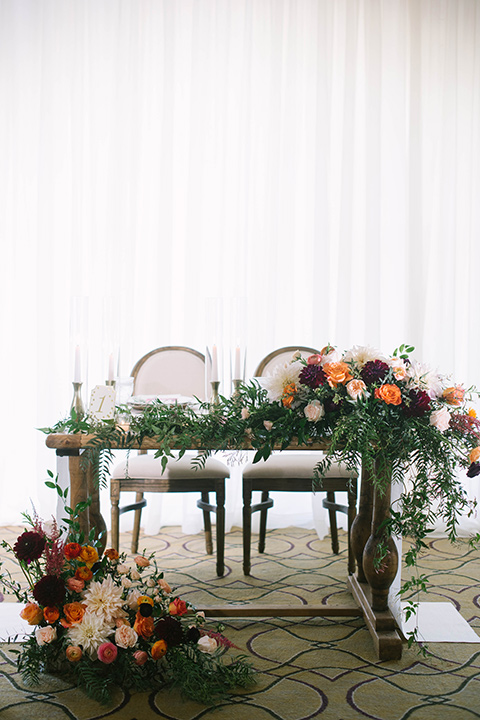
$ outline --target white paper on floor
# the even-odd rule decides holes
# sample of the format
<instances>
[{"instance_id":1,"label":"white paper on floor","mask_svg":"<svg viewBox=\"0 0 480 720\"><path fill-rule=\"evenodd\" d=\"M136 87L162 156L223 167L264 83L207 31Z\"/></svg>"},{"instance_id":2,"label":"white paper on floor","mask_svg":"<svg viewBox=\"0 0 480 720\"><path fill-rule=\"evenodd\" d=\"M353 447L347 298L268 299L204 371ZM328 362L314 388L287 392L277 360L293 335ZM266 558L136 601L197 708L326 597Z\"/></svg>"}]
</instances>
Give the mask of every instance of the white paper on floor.
<instances>
[{"instance_id":1,"label":"white paper on floor","mask_svg":"<svg viewBox=\"0 0 480 720\"><path fill-rule=\"evenodd\" d=\"M33 631L34 627L29 625L19 615L24 606L23 604L14 602L2 602L0 605L0 642L6 642L9 638L13 638L18 635L18 641L22 640Z\"/></svg>"},{"instance_id":2,"label":"white paper on floor","mask_svg":"<svg viewBox=\"0 0 480 720\"><path fill-rule=\"evenodd\" d=\"M480 638L450 602L420 602L415 615L409 617L408 621L403 620L402 629L404 636L413 631L418 625L418 640L428 642L480 643ZM405 612L406 603L402 603L402 611Z\"/></svg>"}]
</instances>

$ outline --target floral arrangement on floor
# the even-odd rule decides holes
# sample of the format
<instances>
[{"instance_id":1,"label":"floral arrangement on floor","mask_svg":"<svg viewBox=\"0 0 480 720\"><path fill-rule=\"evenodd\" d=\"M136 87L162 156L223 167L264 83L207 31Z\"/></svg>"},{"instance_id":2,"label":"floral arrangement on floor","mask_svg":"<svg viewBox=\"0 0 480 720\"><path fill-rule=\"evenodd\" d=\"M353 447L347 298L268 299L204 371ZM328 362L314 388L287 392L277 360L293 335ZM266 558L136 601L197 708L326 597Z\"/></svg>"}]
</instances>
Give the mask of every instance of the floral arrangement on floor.
<instances>
[{"instance_id":1,"label":"floral arrangement on floor","mask_svg":"<svg viewBox=\"0 0 480 720\"><path fill-rule=\"evenodd\" d=\"M3 540L3 547L13 553L28 583L26 590L7 573L0 574L0 580L6 590L14 593L18 601L26 604L19 615L36 629L22 645L18 659L18 668L29 685L38 684L42 672L67 674L92 697L101 702L109 702L113 686L142 691L177 685L186 696L206 704L214 702L237 686L247 686L254 682L252 668L243 656L238 656L226 665L223 660L224 653L235 646L222 634L220 625L216 630L206 628L204 615L176 594L159 570L154 556L137 555L130 563L114 549L107 549L101 557L93 531L86 540L80 531L75 516L84 509L81 503L74 511L67 507L69 532L65 535L55 521L45 524L34 514L33 518L26 516L29 526L11 547ZM46 484L56 488L60 496L65 495L53 479Z\"/></svg>"}]
</instances>

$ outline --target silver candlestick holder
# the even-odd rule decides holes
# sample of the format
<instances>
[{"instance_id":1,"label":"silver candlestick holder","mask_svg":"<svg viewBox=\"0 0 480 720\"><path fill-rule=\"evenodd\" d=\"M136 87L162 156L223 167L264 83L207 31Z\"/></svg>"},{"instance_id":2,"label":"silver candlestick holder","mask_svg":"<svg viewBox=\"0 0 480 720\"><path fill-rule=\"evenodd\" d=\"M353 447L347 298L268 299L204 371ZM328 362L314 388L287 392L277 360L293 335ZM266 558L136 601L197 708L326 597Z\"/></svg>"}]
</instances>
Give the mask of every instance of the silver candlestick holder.
<instances>
[{"instance_id":1,"label":"silver candlestick holder","mask_svg":"<svg viewBox=\"0 0 480 720\"><path fill-rule=\"evenodd\" d=\"M219 393L220 381L211 381L212 393L210 403L211 406L217 406L219 403Z\"/></svg>"},{"instance_id":2,"label":"silver candlestick holder","mask_svg":"<svg viewBox=\"0 0 480 720\"><path fill-rule=\"evenodd\" d=\"M232 380L233 388L233 393L232 397L235 398L239 396L240 385L242 384L242 380L240 379L234 379Z\"/></svg>"},{"instance_id":3,"label":"silver candlestick holder","mask_svg":"<svg viewBox=\"0 0 480 720\"><path fill-rule=\"evenodd\" d=\"M83 383L74 381L73 383L74 392L71 406L71 410L74 410L78 419L82 419L85 415L85 409L82 397L81 390Z\"/></svg>"}]
</instances>

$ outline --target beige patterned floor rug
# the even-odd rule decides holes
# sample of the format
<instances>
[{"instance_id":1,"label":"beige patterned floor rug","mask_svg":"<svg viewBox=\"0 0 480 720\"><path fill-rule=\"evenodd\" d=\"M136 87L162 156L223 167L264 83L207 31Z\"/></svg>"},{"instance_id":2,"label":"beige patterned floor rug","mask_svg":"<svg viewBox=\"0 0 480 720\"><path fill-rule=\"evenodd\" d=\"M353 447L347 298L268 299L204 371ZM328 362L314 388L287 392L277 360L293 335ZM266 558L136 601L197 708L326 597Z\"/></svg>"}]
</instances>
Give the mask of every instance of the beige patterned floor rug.
<instances>
[{"instance_id":1,"label":"beige patterned floor rug","mask_svg":"<svg viewBox=\"0 0 480 720\"><path fill-rule=\"evenodd\" d=\"M347 720L365 718L372 720L467 720L480 717L480 639L478 644L433 643L426 658L405 644L401 661L379 662L375 657L371 639L362 618L278 618L262 620L227 619L226 634L250 658L257 671L257 685L237 693L214 708L183 700L176 691L128 694L118 688L111 706L101 706L60 678L45 676L40 687L26 688L16 670L15 659L8 644L0 646L0 720L96 720L103 717L115 720L289 720ZM226 575L217 579L214 558L205 555L202 535L185 536L176 528L167 528L159 536L141 538L141 547L157 553L168 581L198 606L250 602L283 605L308 604L354 604L345 588L346 566L345 535L341 539L341 555L332 555L328 538L321 542L313 531L292 528L268 532L266 552L260 556L253 547L251 577L242 574L242 533L237 528L226 536ZM480 636L480 553L464 545L452 547L446 540L432 540L418 570L430 576L433 585L425 600L436 602L451 601ZM11 541L17 537L18 528L1 528L0 535ZM130 535L123 534L122 549L129 552Z\"/></svg>"}]
</instances>

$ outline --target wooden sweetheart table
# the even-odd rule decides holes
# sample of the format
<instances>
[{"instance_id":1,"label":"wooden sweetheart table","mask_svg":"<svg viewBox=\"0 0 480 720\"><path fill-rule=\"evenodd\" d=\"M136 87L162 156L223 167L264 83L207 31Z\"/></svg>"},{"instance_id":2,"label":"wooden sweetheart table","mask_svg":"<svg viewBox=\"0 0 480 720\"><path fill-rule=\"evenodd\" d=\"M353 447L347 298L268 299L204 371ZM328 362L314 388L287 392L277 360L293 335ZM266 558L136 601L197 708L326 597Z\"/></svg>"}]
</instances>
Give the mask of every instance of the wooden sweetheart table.
<instances>
[{"instance_id":1,"label":"wooden sweetheart table","mask_svg":"<svg viewBox=\"0 0 480 720\"><path fill-rule=\"evenodd\" d=\"M368 472L362 467L358 511L352 526L349 541L356 565L356 573L347 574L347 585L358 607L342 606L316 606L312 605L290 606L249 605L241 606L227 605L203 608L206 615L214 617L346 617L363 616L372 637L378 660L394 660L402 658L402 639L394 615L389 606L389 591L398 570L398 551L392 538L388 540L387 553L378 572L374 567L373 560L377 546L382 542L381 527L390 510L391 487L389 482L383 484L385 489L382 493L375 486ZM58 457L67 457L70 487L70 501L71 508L91 496L91 503L79 518L82 529L87 532L94 526L98 532L107 530L100 509L99 490L94 478L93 465L82 462L83 450L92 447L96 436L83 434L49 434L45 445L55 450ZM326 441L301 446L293 445L286 450L324 451L328 445ZM147 438L132 448L139 450L156 450L160 445L153 439ZM126 449L120 445L111 443L110 450Z\"/></svg>"}]
</instances>

